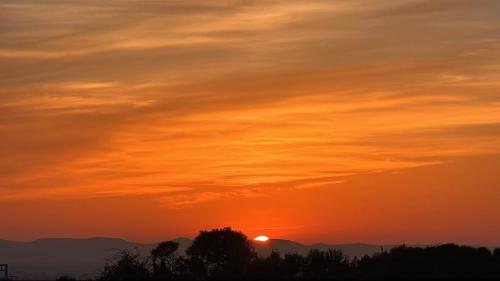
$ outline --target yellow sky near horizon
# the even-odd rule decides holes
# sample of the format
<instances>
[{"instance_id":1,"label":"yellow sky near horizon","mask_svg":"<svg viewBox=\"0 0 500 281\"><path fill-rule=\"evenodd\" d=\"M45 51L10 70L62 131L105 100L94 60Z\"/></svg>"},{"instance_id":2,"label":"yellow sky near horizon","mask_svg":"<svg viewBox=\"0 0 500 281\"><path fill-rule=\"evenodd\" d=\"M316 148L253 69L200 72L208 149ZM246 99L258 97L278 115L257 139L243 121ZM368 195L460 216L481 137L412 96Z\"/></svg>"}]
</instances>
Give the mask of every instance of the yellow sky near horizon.
<instances>
[{"instance_id":1,"label":"yellow sky near horizon","mask_svg":"<svg viewBox=\"0 0 500 281\"><path fill-rule=\"evenodd\" d=\"M231 225L252 235L262 232L303 241L422 242L450 241L499 244L500 227L491 224L500 219L500 208L491 203L500 198L500 181L493 168L500 162L500 31L500 2L487 0L314 1L61 1L8 0L0 2L0 203L7 213L0 215L0 223L8 228L0 238L27 239L49 236L117 236L144 241L191 234L201 229ZM469 179L481 175L480 186Z\"/></svg>"}]
</instances>

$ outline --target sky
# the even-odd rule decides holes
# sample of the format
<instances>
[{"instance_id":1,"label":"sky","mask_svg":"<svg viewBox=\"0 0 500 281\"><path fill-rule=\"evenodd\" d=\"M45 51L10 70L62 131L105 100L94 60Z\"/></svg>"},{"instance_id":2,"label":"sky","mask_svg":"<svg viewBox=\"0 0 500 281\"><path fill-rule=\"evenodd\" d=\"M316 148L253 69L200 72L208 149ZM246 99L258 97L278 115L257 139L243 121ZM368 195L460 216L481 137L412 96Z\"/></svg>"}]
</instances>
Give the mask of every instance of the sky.
<instances>
[{"instance_id":1,"label":"sky","mask_svg":"<svg viewBox=\"0 0 500 281\"><path fill-rule=\"evenodd\" d=\"M108 236L146 242L166 240L181 236L194 237L199 230L230 226L252 237L262 234L309 243L430 243L451 242L479 245L500 245L500 51L500 0L399 0L221 1L57 0L1 0L0 13L0 239L29 240L45 237L81 237Z\"/></svg>"}]
</instances>

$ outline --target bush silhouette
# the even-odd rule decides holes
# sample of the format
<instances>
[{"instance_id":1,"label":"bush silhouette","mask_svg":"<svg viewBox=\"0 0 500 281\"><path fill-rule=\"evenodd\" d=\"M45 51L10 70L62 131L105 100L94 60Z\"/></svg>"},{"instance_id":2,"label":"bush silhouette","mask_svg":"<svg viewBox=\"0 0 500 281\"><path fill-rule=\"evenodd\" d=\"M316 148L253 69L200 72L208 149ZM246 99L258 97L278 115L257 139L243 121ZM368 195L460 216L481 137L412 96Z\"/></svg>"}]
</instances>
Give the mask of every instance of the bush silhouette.
<instances>
[{"instance_id":1,"label":"bush silhouette","mask_svg":"<svg viewBox=\"0 0 500 281\"><path fill-rule=\"evenodd\" d=\"M150 272L148 264L148 260L137 253L133 253L127 250L121 250L116 254L114 258L115 262L111 265L106 266L102 274L101 275L100 280L146 280L150 279Z\"/></svg>"}]
</instances>

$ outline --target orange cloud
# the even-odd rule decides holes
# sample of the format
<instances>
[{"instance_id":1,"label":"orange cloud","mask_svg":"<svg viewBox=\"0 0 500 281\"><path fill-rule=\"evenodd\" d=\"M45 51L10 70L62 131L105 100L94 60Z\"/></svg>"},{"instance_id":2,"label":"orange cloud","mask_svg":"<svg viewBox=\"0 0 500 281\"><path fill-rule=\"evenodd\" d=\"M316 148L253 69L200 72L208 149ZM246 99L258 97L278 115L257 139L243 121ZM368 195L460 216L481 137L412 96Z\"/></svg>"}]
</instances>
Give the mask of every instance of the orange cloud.
<instances>
[{"instance_id":1,"label":"orange cloud","mask_svg":"<svg viewBox=\"0 0 500 281\"><path fill-rule=\"evenodd\" d=\"M439 172L448 175L447 165L459 160L460 167L454 166L453 176L460 179L459 167L487 168L498 158L500 116L498 39L497 2L486 0L472 6L470 1L374 1L371 5L355 1L276 2L272 1L181 2L161 1L49 2L27 1L0 4L5 33L0 40L0 202L17 213L20 205L39 204L19 215L20 220L34 225L40 211L53 201L63 205L51 207L61 220L72 225L62 213L68 210L78 218L100 214L78 212L67 202L78 202L103 214L103 219L73 233L85 234L97 229L111 234L104 221L111 216L104 206L125 217L161 219L163 214L175 217L175 230L150 226L142 238L168 233L186 233L207 227L233 224L243 228L264 226L309 225L309 220L322 227L299 229L290 235L310 239L336 234L345 241L367 230L374 237L384 238L371 220L377 220L386 229L404 221L405 214L423 227L426 219L431 220L441 201L432 199L415 213L397 202L398 198L427 200L420 190L428 182L439 192ZM497 196L490 188L473 195L475 203L467 209L477 215L484 215L487 210L476 203ZM462 239L470 232L458 226L460 216L470 217L450 205L442 212L452 215ZM474 184L470 182L459 187L464 193L453 198L456 204L466 204ZM363 220L359 210L372 211L378 207L383 209ZM429 229L420 233L430 241L440 240ZM136 232L123 224L114 236ZM21 223L9 220L9 224L23 230ZM338 207L326 203L338 196ZM42 229L62 231L58 226L46 227ZM335 212L335 220L323 212ZM398 176L405 171L411 171L407 177ZM262 207L262 211L252 209L253 204ZM493 220L498 212L491 206ZM475 161L480 155L489 161ZM384 202L396 210L384 209ZM445 199L445 191L435 198ZM351 205L359 209L344 211ZM485 232L484 240L493 241ZM362 183L375 179L373 184Z\"/></svg>"}]
</instances>

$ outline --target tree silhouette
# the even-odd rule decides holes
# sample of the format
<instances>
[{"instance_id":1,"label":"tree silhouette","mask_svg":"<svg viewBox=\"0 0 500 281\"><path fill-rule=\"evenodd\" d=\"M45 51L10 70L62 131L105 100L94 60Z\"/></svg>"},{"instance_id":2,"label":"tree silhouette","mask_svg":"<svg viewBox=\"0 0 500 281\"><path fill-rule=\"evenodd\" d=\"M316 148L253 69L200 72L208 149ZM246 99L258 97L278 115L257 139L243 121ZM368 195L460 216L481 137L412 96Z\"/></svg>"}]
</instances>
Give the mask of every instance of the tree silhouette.
<instances>
[{"instance_id":1,"label":"tree silhouette","mask_svg":"<svg viewBox=\"0 0 500 281\"><path fill-rule=\"evenodd\" d=\"M333 280L344 279L349 271L349 262L346 256L339 250L330 249L324 252L315 249L310 251L310 252L305 259L304 274L304 278L310 280L310 279Z\"/></svg>"},{"instance_id":2,"label":"tree silhouette","mask_svg":"<svg viewBox=\"0 0 500 281\"><path fill-rule=\"evenodd\" d=\"M60 277L55 280L57 281L76 281L77 279L67 276L60 276Z\"/></svg>"},{"instance_id":3,"label":"tree silhouette","mask_svg":"<svg viewBox=\"0 0 500 281\"><path fill-rule=\"evenodd\" d=\"M249 276L251 279L264 280L269 280L285 279L281 273L282 259L280 253L274 250L273 250L268 257L264 258L260 257L255 258L252 263L249 272Z\"/></svg>"},{"instance_id":4,"label":"tree silhouette","mask_svg":"<svg viewBox=\"0 0 500 281\"><path fill-rule=\"evenodd\" d=\"M500 280L500 249L496 249L493 253L485 247L476 248L449 244L425 247L409 247L404 245L393 248L389 251L382 251L371 256L349 259L341 251L332 249L326 251L312 250L305 256L291 253L282 255L274 249L268 257L258 256L246 236L229 228L200 232L187 252L185 257L176 255L178 244L171 241L161 243L151 251L150 259L128 251L121 251L115 256L114 263L107 265L101 275L100 280L206 280L214 279L281 280L346 280L411 279L440 280L463 279Z\"/></svg>"},{"instance_id":5,"label":"tree silhouette","mask_svg":"<svg viewBox=\"0 0 500 281\"><path fill-rule=\"evenodd\" d=\"M121 250L115 255L114 259L115 263L111 265L106 266L102 274L101 275L100 280L146 280L150 278L150 274L148 266L148 260L137 253L133 253L127 250Z\"/></svg>"},{"instance_id":6,"label":"tree silhouette","mask_svg":"<svg viewBox=\"0 0 500 281\"><path fill-rule=\"evenodd\" d=\"M283 279L290 280L298 278L301 278L303 275L302 271L303 271L304 258L300 255L295 253L296 254L285 254L284 257L281 267L283 269L281 270Z\"/></svg>"},{"instance_id":7,"label":"tree silhouette","mask_svg":"<svg viewBox=\"0 0 500 281\"><path fill-rule=\"evenodd\" d=\"M268 257L263 258L259 257L252 262L249 278L255 280L293 280L300 279L302 275L302 266L304 262L304 258L297 254L285 254L283 258L277 250L273 250Z\"/></svg>"},{"instance_id":8,"label":"tree silhouette","mask_svg":"<svg viewBox=\"0 0 500 281\"><path fill-rule=\"evenodd\" d=\"M194 241L192 245L187 251L190 267L194 278L199 279L242 279L246 274L250 264L256 255L254 250L247 238L243 233L234 231L228 228L216 229L209 231L201 231Z\"/></svg>"},{"instance_id":9,"label":"tree silhouette","mask_svg":"<svg viewBox=\"0 0 500 281\"><path fill-rule=\"evenodd\" d=\"M151 252L151 256L153 268L153 275L154 279L163 279L161 280L169 279L173 279L175 272L175 268L177 264L177 257L175 254L179 246L178 242L171 241L167 241L161 243L155 248Z\"/></svg>"},{"instance_id":10,"label":"tree silhouette","mask_svg":"<svg viewBox=\"0 0 500 281\"><path fill-rule=\"evenodd\" d=\"M494 266L493 257L490 251L485 248L475 248L464 246L460 246L453 244L446 244L442 245L434 246L422 248L402 246L394 248L389 252L385 252L377 254L372 257L366 257L361 260L357 269L360 276L382 279L392 278L397 279L486 279L494 277Z\"/></svg>"},{"instance_id":11,"label":"tree silhouette","mask_svg":"<svg viewBox=\"0 0 500 281\"><path fill-rule=\"evenodd\" d=\"M493 255L494 259L493 261L495 270L495 274L500 278L500 248L496 248L494 251Z\"/></svg>"}]
</instances>

